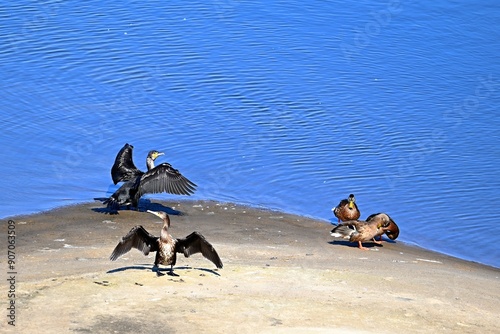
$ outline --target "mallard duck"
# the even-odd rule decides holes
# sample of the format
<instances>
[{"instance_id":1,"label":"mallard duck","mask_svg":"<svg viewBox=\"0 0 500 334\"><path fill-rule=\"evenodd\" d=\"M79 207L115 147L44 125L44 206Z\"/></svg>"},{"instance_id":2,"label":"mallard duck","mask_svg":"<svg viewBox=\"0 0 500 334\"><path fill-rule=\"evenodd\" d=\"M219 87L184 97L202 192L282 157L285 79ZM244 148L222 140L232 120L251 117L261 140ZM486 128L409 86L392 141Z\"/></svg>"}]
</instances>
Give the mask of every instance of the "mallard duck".
<instances>
[{"instance_id":1,"label":"mallard duck","mask_svg":"<svg viewBox=\"0 0 500 334\"><path fill-rule=\"evenodd\" d=\"M354 195L350 194L348 198L341 200L339 204L335 207L332 210L339 223L342 221L357 220L360 216L360 212L355 202L356 202Z\"/></svg>"},{"instance_id":2,"label":"mallard duck","mask_svg":"<svg viewBox=\"0 0 500 334\"><path fill-rule=\"evenodd\" d=\"M169 234L168 229L170 226L170 217L164 212L146 211L159 217L163 220L163 224L159 238L149 233L144 227L139 225L132 228L128 234L122 238L111 254L110 260L114 261L124 254L128 252L133 248L140 250L145 256L152 252L156 252L155 262L152 271L156 271L157 275L161 275L158 268L158 264L171 266L169 275L176 276L173 272L173 267L176 263L177 256L176 253L183 253L186 258L193 254L200 253L206 258L215 264L218 269L223 267L222 261L213 246L206 240L204 236L195 231L183 239L175 239Z\"/></svg>"},{"instance_id":3,"label":"mallard duck","mask_svg":"<svg viewBox=\"0 0 500 334\"><path fill-rule=\"evenodd\" d=\"M373 238L389 231L389 226L392 220L387 214L378 214L370 216L370 221L351 220L340 223L331 231L331 236L339 238L349 239L350 242L358 242L358 246L360 249L367 250L367 248L363 247L362 242L371 241L375 242L377 245L382 243Z\"/></svg>"},{"instance_id":4,"label":"mallard duck","mask_svg":"<svg viewBox=\"0 0 500 334\"><path fill-rule=\"evenodd\" d=\"M378 216L381 215L385 215L387 220L389 220L389 224L387 228L388 229L384 231L379 235L379 241L382 241L382 235L385 233L388 238L392 240L396 240L399 235L399 229L398 225L394 222L390 216L384 213L376 213L378 214L373 214L369 216L365 221L369 222L374 219Z\"/></svg>"},{"instance_id":5,"label":"mallard duck","mask_svg":"<svg viewBox=\"0 0 500 334\"><path fill-rule=\"evenodd\" d=\"M166 192L171 194L184 195L192 195L196 189L197 185L186 178L176 169L167 163L163 163L155 167L154 162L158 156L164 155L164 153L153 150L149 152L146 159L147 171L143 172L136 168L132 158L133 146L126 143L118 153L111 171L112 178L114 183L123 182L125 183L109 197L102 202L114 213L122 206L132 207L137 208L140 198L145 194Z\"/></svg>"}]
</instances>

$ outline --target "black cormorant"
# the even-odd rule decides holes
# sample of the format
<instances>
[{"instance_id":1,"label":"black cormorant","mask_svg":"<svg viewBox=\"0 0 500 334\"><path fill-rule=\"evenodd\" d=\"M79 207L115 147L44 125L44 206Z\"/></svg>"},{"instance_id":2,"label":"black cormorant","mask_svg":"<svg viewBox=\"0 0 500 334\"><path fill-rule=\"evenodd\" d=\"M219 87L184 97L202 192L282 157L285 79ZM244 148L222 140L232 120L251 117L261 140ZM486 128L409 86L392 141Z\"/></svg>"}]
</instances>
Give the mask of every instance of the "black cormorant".
<instances>
[{"instance_id":1,"label":"black cormorant","mask_svg":"<svg viewBox=\"0 0 500 334\"><path fill-rule=\"evenodd\" d=\"M195 231L183 239L175 239L167 232L170 225L170 217L164 212L159 212L147 210L147 212L151 213L159 217L163 220L163 225L161 230L160 237L152 236L144 227L139 225L132 228L128 234L122 238L110 256L110 260L114 261L133 248L140 250L145 256L152 252L157 252L156 255L153 269L160 276L158 266L159 264L171 266L169 275L175 275L173 272L173 267L176 263L176 253L183 253L186 258L193 254L200 253L206 258L215 264L217 268L222 268L223 265L216 251L210 243L199 233Z\"/></svg>"},{"instance_id":2,"label":"black cormorant","mask_svg":"<svg viewBox=\"0 0 500 334\"><path fill-rule=\"evenodd\" d=\"M114 183L123 182L125 183L107 199L103 202L110 209L116 211L122 206L131 206L137 208L139 200L145 193L159 193L164 192L181 195L192 195L196 189L197 185L185 177L176 169L167 163L163 163L155 167L154 164L155 159L164 153L153 150L149 152L146 159L147 171L143 172L136 168L132 158L133 145L126 144L118 153L111 171L112 178Z\"/></svg>"}]
</instances>

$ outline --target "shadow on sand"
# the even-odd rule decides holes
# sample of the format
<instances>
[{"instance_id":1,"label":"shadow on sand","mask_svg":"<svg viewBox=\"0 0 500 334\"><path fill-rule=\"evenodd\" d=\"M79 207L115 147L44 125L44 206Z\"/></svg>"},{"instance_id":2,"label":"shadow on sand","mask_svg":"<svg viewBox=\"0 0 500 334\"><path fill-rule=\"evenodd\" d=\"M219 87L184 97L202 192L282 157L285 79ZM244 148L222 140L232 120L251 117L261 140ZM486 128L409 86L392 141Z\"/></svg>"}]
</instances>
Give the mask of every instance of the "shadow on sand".
<instances>
[{"instance_id":1,"label":"shadow on sand","mask_svg":"<svg viewBox=\"0 0 500 334\"><path fill-rule=\"evenodd\" d=\"M147 270L153 272L166 272L166 273L170 272L170 268L159 268L156 270L153 269L153 266L144 264L144 265L140 264L142 265L138 265L122 267L114 269L108 271L106 272L110 274L113 273L121 272L129 270ZM217 272L213 270L204 268L197 268L186 266L183 266L179 267L173 267L175 273L179 270L195 270L212 274L217 276L221 275Z\"/></svg>"},{"instance_id":2,"label":"shadow on sand","mask_svg":"<svg viewBox=\"0 0 500 334\"><path fill-rule=\"evenodd\" d=\"M358 248L358 243L356 242L352 242L345 240L333 240L328 242L329 244L334 245L341 245L350 247L354 248ZM382 247L383 247L383 244L377 244L370 241L366 241L368 242L363 242L362 245L367 248ZM383 243L395 243L395 241L384 239L383 238Z\"/></svg>"},{"instance_id":3,"label":"shadow on sand","mask_svg":"<svg viewBox=\"0 0 500 334\"><path fill-rule=\"evenodd\" d=\"M148 210L157 211L161 211L165 212L169 215L180 216L184 215L184 213L180 211L174 209L170 207L165 206L159 203L154 203L147 199L141 199L139 202L139 206L137 209L133 208L127 208L125 205L118 210L112 209L106 207L100 208L92 208L91 210L95 212L112 215L115 215L119 213L118 211L123 211L129 210L141 212L144 212ZM93 198L97 201L103 202L108 198Z\"/></svg>"}]
</instances>

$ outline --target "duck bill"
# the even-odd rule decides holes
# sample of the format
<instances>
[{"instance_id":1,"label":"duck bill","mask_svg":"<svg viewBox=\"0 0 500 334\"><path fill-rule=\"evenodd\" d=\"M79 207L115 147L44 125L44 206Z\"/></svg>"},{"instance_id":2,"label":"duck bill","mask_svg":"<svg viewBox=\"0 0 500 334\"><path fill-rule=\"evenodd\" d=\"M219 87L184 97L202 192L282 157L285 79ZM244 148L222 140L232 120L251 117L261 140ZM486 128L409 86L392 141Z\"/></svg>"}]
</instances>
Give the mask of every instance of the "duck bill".
<instances>
[{"instance_id":1,"label":"duck bill","mask_svg":"<svg viewBox=\"0 0 500 334\"><path fill-rule=\"evenodd\" d=\"M353 209L354 207L354 202L353 201L349 201L349 209Z\"/></svg>"}]
</instances>

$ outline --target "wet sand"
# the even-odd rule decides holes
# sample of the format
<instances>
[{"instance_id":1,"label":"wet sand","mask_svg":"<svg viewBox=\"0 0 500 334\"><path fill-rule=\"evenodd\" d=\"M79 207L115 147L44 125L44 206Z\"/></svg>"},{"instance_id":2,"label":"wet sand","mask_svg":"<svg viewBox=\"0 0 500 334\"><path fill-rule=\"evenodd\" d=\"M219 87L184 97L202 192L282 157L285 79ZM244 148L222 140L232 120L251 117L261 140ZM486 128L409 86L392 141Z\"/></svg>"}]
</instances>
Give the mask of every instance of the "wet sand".
<instances>
[{"instance_id":1,"label":"wet sand","mask_svg":"<svg viewBox=\"0 0 500 334\"><path fill-rule=\"evenodd\" d=\"M136 225L142 225L152 234L159 235L161 224L159 218L145 212L121 211L117 216L102 213L98 202L62 208L34 215L14 217L16 236L16 327L8 326L7 309L3 306L2 327L9 332L40 333L68 332L85 333L118 333L141 332L182 333L189 332L232 333L500 333L500 270L406 245L400 242L384 242L382 246L366 244L371 250L363 251L344 241L334 241L330 235L331 224L298 216L225 203L205 202L162 202L155 200L147 208L154 210L167 210L171 215L172 226L170 232L175 237L183 237L195 230L201 233L214 245L224 264L224 269L218 269L199 254L186 258L180 255L174 270L179 277L159 276L151 271L154 255L144 256L134 249L115 262L108 261L109 256L121 237ZM8 219L3 219L2 235L6 235ZM6 255L0 261L2 268L7 268ZM6 237L2 237L2 249L7 250Z\"/></svg>"}]
</instances>

